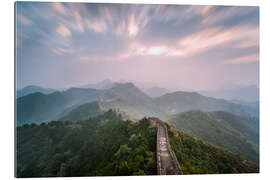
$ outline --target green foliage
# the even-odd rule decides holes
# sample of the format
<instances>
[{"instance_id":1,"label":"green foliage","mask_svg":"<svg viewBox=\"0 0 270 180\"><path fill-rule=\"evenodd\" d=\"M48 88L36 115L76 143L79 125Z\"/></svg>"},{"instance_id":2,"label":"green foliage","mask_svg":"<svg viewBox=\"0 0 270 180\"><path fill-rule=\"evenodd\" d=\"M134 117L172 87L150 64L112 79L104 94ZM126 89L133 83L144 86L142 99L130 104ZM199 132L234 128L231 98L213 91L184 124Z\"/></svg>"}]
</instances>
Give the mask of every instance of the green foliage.
<instances>
[{"instance_id":1,"label":"green foliage","mask_svg":"<svg viewBox=\"0 0 270 180\"><path fill-rule=\"evenodd\" d=\"M78 107L74 109L69 113L65 116L58 120L63 121L75 121L86 120L90 118L90 117L94 117L98 115L103 114L103 111L101 110L97 101L93 101L95 102L88 103L81 105Z\"/></svg>"},{"instance_id":2,"label":"green foliage","mask_svg":"<svg viewBox=\"0 0 270 180\"><path fill-rule=\"evenodd\" d=\"M51 94L47 95L38 92L36 93L30 94L26 96L21 97L16 100L17 110L17 125L22 125L26 123L30 123L34 122L38 123L50 120L58 113L62 111L66 106L68 99L59 92L55 92Z\"/></svg>"},{"instance_id":3,"label":"green foliage","mask_svg":"<svg viewBox=\"0 0 270 180\"><path fill-rule=\"evenodd\" d=\"M231 173L258 173L259 169L258 165L252 162L247 160L243 157L238 154L228 151L220 147L210 144L195 137L185 132L174 129L174 132L170 129L168 133L169 135L169 140L172 148L176 155L181 167L184 174L208 174Z\"/></svg>"},{"instance_id":4,"label":"green foliage","mask_svg":"<svg viewBox=\"0 0 270 180\"><path fill-rule=\"evenodd\" d=\"M21 97L16 99L17 109L17 126L23 125L27 123L38 123L47 122L52 120L61 118L62 116L58 117L63 113L69 111L71 106L77 106L86 103L96 101L96 97L112 98L109 92L101 90L92 89L76 88L71 88L61 92L57 91L53 93L49 94L43 94L38 92Z\"/></svg>"},{"instance_id":5,"label":"green foliage","mask_svg":"<svg viewBox=\"0 0 270 180\"><path fill-rule=\"evenodd\" d=\"M235 115L223 111L205 112L197 111L193 110L195 111L190 111L181 113L171 117L172 118L168 121L172 124L177 128L191 133L192 134L199 137L204 140L225 148L234 152L243 154L245 156L250 160L255 162L259 161L258 147L259 139L259 134L258 129L251 124L247 118Z\"/></svg>"},{"instance_id":6,"label":"green foliage","mask_svg":"<svg viewBox=\"0 0 270 180\"><path fill-rule=\"evenodd\" d=\"M155 128L150 126L146 118L138 122L124 121L114 111L110 110L108 112L96 117L92 117L88 120L76 122L72 122L54 121L47 124L43 123L39 125L34 124L17 127L17 177L43 177L66 176L99 176L128 175L135 175L156 174L156 162L155 158L156 140L156 132Z\"/></svg>"},{"instance_id":7,"label":"green foliage","mask_svg":"<svg viewBox=\"0 0 270 180\"><path fill-rule=\"evenodd\" d=\"M228 112L239 115L250 116L255 116L258 114L257 111L252 108L238 104L232 103L228 101L221 99L219 99L203 96L200 94L195 92L191 92L177 91L178 92L169 93L162 96L154 99L155 103L161 107L162 107L165 112L171 112L176 113L188 111L192 110L211 111L215 111L220 110Z\"/></svg>"}]
</instances>

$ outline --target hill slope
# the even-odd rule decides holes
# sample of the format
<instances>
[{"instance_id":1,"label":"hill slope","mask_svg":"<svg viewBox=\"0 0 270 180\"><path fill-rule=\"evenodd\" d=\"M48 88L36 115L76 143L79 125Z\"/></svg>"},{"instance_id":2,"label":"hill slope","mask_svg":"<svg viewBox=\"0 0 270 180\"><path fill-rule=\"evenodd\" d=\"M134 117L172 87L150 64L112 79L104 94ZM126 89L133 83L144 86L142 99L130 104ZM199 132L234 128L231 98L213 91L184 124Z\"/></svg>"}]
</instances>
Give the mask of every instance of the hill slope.
<instances>
[{"instance_id":1,"label":"hill slope","mask_svg":"<svg viewBox=\"0 0 270 180\"><path fill-rule=\"evenodd\" d=\"M59 121L53 121L48 124L34 125L26 125L17 128L17 177L45 177L66 176L70 177L79 176L96 176L133 175L156 174L155 147L155 135L156 131L154 127L150 127L150 123L145 119L137 123L129 121L124 121L117 114L112 111L105 112L105 114L75 123L71 123Z\"/></svg>"},{"instance_id":2,"label":"hill slope","mask_svg":"<svg viewBox=\"0 0 270 180\"><path fill-rule=\"evenodd\" d=\"M240 155L231 152L222 148L209 143L205 141L201 140L194 136L183 131L179 131L172 126L168 126L169 140L172 148L175 153L184 174L211 174L242 173L259 173L259 166L254 163L249 161Z\"/></svg>"},{"instance_id":3,"label":"hill slope","mask_svg":"<svg viewBox=\"0 0 270 180\"><path fill-rule=\"evenodd\" d=\"M220 111L210 112L190 111L182 113L172 116L168 121L178 129L190 132L192 134L212 143L216 144L232 151L240 153L244 155L254 162L258 162L259 158L258 152L259 152L258 146L259 142L259 130L250 122L248 118L243 117Z\"/></svg>"},{"instance_id":4,"label":"hill slope","mask_svg":"<svg viewBox=\"0 0 270 180\"><path fill-rule=\"evenodd\" d=\"M17 99L17 125L22 125L26 123L31 123L35 122L36 123L43 122L49 120L53 118L67 106L68 102L68 101L67 97L63 95L59 92L57 92L47 95L38 92L38 93L29 94L29 95L21 97Z\"/></svg>"},{"instance_id":5,"label":"hill slope","mask_svg":"<svg viewBox=\"0 0 270 180\"><path fill-rule=\"evenodd\" d=\"M96 101L101 97L107 98L111 98L110 94L106 91L103 90L89 89L72 88L65 91L59 92L59 91L49 94L35 93L24 96L17 99L17 125L22 125L26 123L33 123L31 122L37 123L46 122L58 119L67 114L73 109L79 106L79 105L94 101Z\"/></svg>"},{"instance_id":6,"label":"hill slope","mask_svg":"<svg viewBox=\"0 0 270 180\"><path fill-rule=\"evenodd\" d=\"M79 87L80 88L84 88L99 89L108 89L112 87L114 83L109 79L106 79L102 81L97 83L84 85Z\"/></svg>"},{"instance_id":7,"label":"hill slope","mask_svg":"<svg viewBox=\"0 0 270 180\"><path fill-rule=\"evenodd\" d=\"M199 92L202 93L204 95L216 98L223 98L228 100L232 100L249 101L258 101L259 99L259 89L258 87L254 85L249 85L251 86L238 86L225 89L221 90L211 91L203 91Z\"/></svg>"},{"instance_id":8,"label":"hill slope","mask_svg":"<svg viewBox=\"0 0 270 180\"><path fill-rule=\"evenodd\" d=\"M95 117L95 116L103 114L105 112L102 109L101 110L97 101L95 101L93 102L84 104L79 106L80 107L75 108L65 116L59 119L61 121L66 121L73 122L85 120L89 119L91 117Z\"/></svg>"},{"instance_id":9,"label":"hill slope","mask_svg":"<svg viewBox=\"0 0 270 180\"><path fill-rule=\"evenodd\" d=\"M155 152L156 148L156 130L145 117L138 122L124 121L114 112L110 110L102 115L96 117L92 117L87 120L71 123L75 120L69 122L57 121L53 121L47 124L43 123L39 125L34 124L17 127L17 173L16 177L26 177L85 176L142 175L153 175L157 173L156 166ZM171 145L185 174L204 173L234 173L232 172L245 173L258 172L258 166L236 154L223 149L200 140L193 136L169 127L169 136Z\"/></svg>"},{"instance_id":10,"label":"hill slope","mask_svg":"<svg viewBox=\"0 0 270 180\"><path fill-rule=\"evenodd\" d=\"M21 96L26 96L26 95L38 92L45 94L49 94L54 92L55 91L57 90L49 88L44 88L37 86L27 86L21 89L16 91L16 98L23 97Z\"/></svg>"},{"instance_id":11,"label":"hill slope","mask_svg":"<svg viewBox=\"0 0 270 180\"><path fill-rule=\"evenodd\" d=\"M52 94L43 94L37 93L28 95L17 99L17 115L18 125L34 122L38 123L42 122L46 122L59 119L71 112L75 108L83 104L95 101L99 101L105 109L119 109L130 115L136 119L140 119L146 116L154 116L163 119L170 115L189 110L194 110L198 109L204 111L209 111L220 110L229 112L240 115L249 116L256 116L258 112L249 107L229 102L224 100L206 97L197 93L181 92L170 93L157 98L152 98L144 93L131 83L116 83L112 88L103 90L79 88L71 88L65 91L52 93Z\"/></svg>"},{"instance_id":12,"label":"hill slope","mask_svg":"<svg viewBox=\"0 0 270 180\"><path fill-rule=\"evenodd\" d=\"M222 99L217 99L209 97L203 96L195 92L189 92L177 91L179 92L169 93L155 99L154 101L167 112L173 114L190 110L214 111L223 111L230 112L234 114L242 115L247 116L256 116L258 112L249 107L233 103L230 102Z\"/></svg>"},{"instance_id":13,"label":"hill slope","mask_svg":"<svg viewBox=\"0 0 270 180\"><path fill-rule=\"evenodd\" d=\"M153 87L145 90L144 91L148 96L153 97L159 97L166 94L167 92L168 94L168 90L164 88L157 87Z\"/></svg>"},{"instance_id":14,"label":"hill slope","mask_svg":"<svg viewBox=\"0 0 270 180\"><path fill-rule=\"evenodd\" d=\"M111 99L112 100L102 102L102 104L105 108L110 109L110 108L119 109L130 114L133 118L137 119L141 119L145 116L152 116L165 117L166 113L157 105L154 103L153 99L144 93L131 83L116 83L114 87L108 90L115 98Z\"/></svg>"},{"instance_id":15,"label":"hill slope","mask_svg":"<svg viewBox=\"0 0 270 180\"><path fill-rule=\"evenodd\" d=\"M131 103L135 105L139 105L144 104L151 103L152 99L144 93L131 83L116 83L115 86L110 89L109 88L109 92L119 99L123 99L129 103Z\"/></svg>"}]
</instances>

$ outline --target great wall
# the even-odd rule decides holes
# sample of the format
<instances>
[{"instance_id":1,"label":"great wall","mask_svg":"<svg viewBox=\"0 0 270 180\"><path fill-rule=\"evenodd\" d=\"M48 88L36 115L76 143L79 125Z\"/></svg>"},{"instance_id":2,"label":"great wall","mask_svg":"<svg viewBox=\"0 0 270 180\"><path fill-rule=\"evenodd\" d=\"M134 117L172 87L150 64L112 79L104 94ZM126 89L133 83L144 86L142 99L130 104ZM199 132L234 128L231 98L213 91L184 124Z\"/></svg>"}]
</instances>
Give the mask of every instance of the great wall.
<instances>
[{"instance_id":1,"label":"great wall","mask_svg":"<svg viewBox=\"0 0 270 180\"><path fill-rule=\"evenodd\" d=\"M175 154L171 148L169 141L167 127L160 119L152 117L148 120L157 127L156 148L157 167L157 171L158 175L182 175L183 173L180 166Z\"/></svg>"}]
</instances>

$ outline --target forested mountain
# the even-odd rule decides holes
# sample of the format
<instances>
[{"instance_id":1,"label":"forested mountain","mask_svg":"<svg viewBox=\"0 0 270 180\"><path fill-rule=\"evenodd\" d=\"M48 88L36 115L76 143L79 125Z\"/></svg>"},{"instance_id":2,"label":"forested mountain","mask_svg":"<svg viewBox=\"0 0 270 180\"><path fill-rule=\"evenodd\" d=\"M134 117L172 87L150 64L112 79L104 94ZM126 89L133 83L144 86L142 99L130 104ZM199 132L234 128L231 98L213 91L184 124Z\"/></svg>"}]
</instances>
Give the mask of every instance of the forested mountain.
<instances>
[{"instance_id":1,"label":"forested mountain","mask_svg":"<svg viewBox=\"0 0 270 180\"><path fill-rule=\"evenodd\" d=\"M98 100L106 110L113 108L122 110L136 119L140 119L145 116L155 116L162 119L166 118L170 115L190 110L214 111L219 110L245 116L253 116L258 117L258 110L251 107L237 104L225 100L206 97L197 93L183 92L179 92L169 93L157 98L152 98L144 93L131 83L116 83L112 88L103 90L99 89L71 88L65 91L57 92L47 95L39 93L30 94L17 99L17 125L21 125L26 123L37 122L35 123L45 122L61 118L80 105Z\"/></svg>"},{"instance_id":2,"label":"forested mountain","mask_svg":"<svg viewBox=\"0 0 270 180\"><path fill-rule=\"evenodd\" d=\"M121 117L111 110L104 114L84 121L71 120L72 122L77 121L75 123L59 121L54 121L47 124L43 123L39 125L29 124L17 128L17 177L41 177L68 176L72 177L77 176L98 176L127 175L143 175L145 174L152 175L156 174L155 145L155 139L156 129L150 126L149 122L145 119L138 122L123 121Z\"/></svg>"},{"instance_id":3,"label":"forested mountain","mask_svg":"<svg viewBox=\"0 0 270 180\"><path fill-rule=\"evenodd\" d=\"M47 95L38 92L38 93L29 94L29 95L21 97L17 99L17 117L16 121L17 125L22 125L26 123L31 123L35 122L36 123L45 122L49 120L51 120L60 112L64 110L67 106L68 102L68 98L59 92L57 92Z\"/></svg>"},{"instance_id":4,"label":"forested mountain","mask_svg":"<svg viewBox=\"0 0 270 180\"><path fill-rule=\"evenodd\" d=\"M102 176L125 175L153 175L157 174L156 155L156 128L145 118L137 122L127 120L123 121L121 117L111 110L102 115L91 117L87 120L81 121L77 121L75 116L68 121L52 121L47 124L43 123L39 125L33 124L17 127L17 173L16 177L44 177L67 176L71 177L78 176ZM239 155L210 144L191 135L168 126L170 142L172 147L175 152L184 174L199 173L249 173L258 172L258 166Z\"/></svg>"},{"instance_id":5,"label":"forested mountain","mask_svg":"<svg viewBox=\"0 0 270 180\"><path fill-rule=\"evenodd\" d=\"M81 105L78 107L73 109L73 110L63 117L58 120L63 121L67 121L71 122L76 121L80 121L89 119L91 117L95 117L95 116L103 114L104 112L100 107L98 102L97 101L93 101L95 102L88 103Z\"/></svg>"},{"instance_id":6,"label":"forested mountain","mask_svg":"<svg viewBox=\"0 0 270 180\"><path fill-rule=\"evenodd\" d=\"M79 88L84 88L99 89L107 89L111 88L114 84L110 79L106 79L102 81L97 83L84 85L83 86L79 86Z\"/></svg>"},{"instance_id":7,"label":"forested mountain","mask_svg":"<svg viewBox=\"0 0 270 180\"><path fill-rule=\"evenodd\" d=\"M246 116L254 116L258 117L258 112L254 109L250 107L238 104L232 103L223 99L217 99L200 95L199 93L193 92L189 92L177 91L179 92L169 93L164 95L153 100L168 113L175 114L181 112L192 110L213 111L223 111L230 112L234 114Z\"/></svg>"},{"instance_id":8,"label":"forested mountain","mask_svg":"<svg viewBox=\"0 0 270 180\"><path fill-rule=\"evenodd\" d=\"M255 117L259 118L257 117L259 117L260 109L260 102L258 101L250 102L238 100L231 100L230 102L237 104L239 104L250 107L251 110L252 108L252 110L256 115Z\"/></svg>"},{"instance_id":9,"label":"forested mountain","mask_svg":"<svg viewBox=\"0 0 270 180\"><path fill-rule=\"evenodd\" d=\"M258 87L254 85L249 85L251 86L235 86L218 90L206 91L200 91L201 94L212 97L217 98L222 98L228 100L233 100L246 101L250 102L259 101L259 89Z\"/></svg>"},{"instance_id":10,"label":"forested mountain","mask_svg":"<svg viewBox=\"0 0 270 180\"><path fill-rule=\"evenodd\" d=\"M154 98L154 97L158 97L166 94L167 92L168 94L168 90L164 88L156 87L151 87L153 88L145 89L144 91L147 95Z\"/></svg>"},{"instance_id":11,"label":"forested mountain","mask_svg":"<svg viewBox=\"0 0 270 180\"><path fill-rule=\"evenodd\" d=\"M172 116L169 120L170 123L174 125L178 129L186 131L205 140L217 145L221 146L234 152L240 153L244 155L254 162L259 162L259 122L254 122L252 118L248 118L235 115L226 112L220 111L209 112L193 111L188 111Z\"/></svg>"},{"instance_id":12,"label":"forested mountain","mask_svg":"<svg viewBox=\"0 0 270 180\"><path fill-rule=\"evenodd\" d=\"M57 91L51 94L46 95L41 93L36 93L21 97L17 99L17 125L22 125L26 123L33 123L33 122L37 123L46 122L58 119L70 112L72 109L77 107L82 104L90 102L97 101L100 97L111 98L110 94L106 91L103 90L89 89L72 88L61 92Z\"/></svg>"},{"instance_id":13,"label":"forested mountain","mask_svg":"<svg viewBox=\"0 0 270 180\"><path fill-rule=\"evenodd\" d=\"M175 153L184 174L214 174L237 173L259 173L259 166L256 164L248 160L242 155L233 153L220 147L200 139L190 134L183 131L180 131L173 127L174 126L167 125L168 127L169 140L172 148Z\"/></svg>"},{"instance_id":14,"label":"forested mountain","mask_svg":"<svg viewBox=\"0 0 270 180\"><path fill-rule=\"evenodd\" d=\"M115 86L110 89L109 88L109 92L115 96L116 98L123 99L129 103L135 104L142 104L151 103L152 99L144 93L131 83L116 83Z\"/></svg>"},{"instance_id":15,"label":"forested mountain","mask_svg":"<svg viewBox=\"0 0 270 180\"><path fill-rule=\"evenodd\" d=\"M153 103L152 104L152 99L142 92L131 83L127 83L123 84L117 84L113 87L107 90L88 89L80 88L71 88L65 91L59 92L59 91L52 94L47 95L39 93L31 94L17 99L17 125L23 125L21 124L36 122L36 123L45 122L61 118L80 105L83 104L95 101L100 101L107 109L114 108L120 108L135 116L135 118L141 118L147 115L152 114L156 115L155 112L161 114L159 113L160 109ZM33 111L33 104L37 110ZM122 102L123 106L120 106Z\"/></svg>"},{"instance_id":16,"label":"forested mountain","mask_svg":"<svg viewBox=\"0 0 270 180\"><path fill-rule=\"evenodd\" d=\"M49 88L45 88L38 86L27 86L23 88L16 91L16 98L23 97L21 96L26 96L26 95L38 92L45 94L49 94L57 90Z\"/></svg>"},{"instance_id":17,"label":"forested mountain","mask_svg":"<svg viewBox=\"0 0 270 180\"><path fill-rule=\"evenodd\" d=\"M121 110L126 112L136 119L140 119L144 117L145 116L155 116L163 118L167 114L152 100L154 99L150 97L144 93L139 89L131 83L117 83L114 87L108 90L115 98L111 99L112 100L102 102L103 106L108 109L112 108L121 109Z\"/></svg>"}]
</instances>

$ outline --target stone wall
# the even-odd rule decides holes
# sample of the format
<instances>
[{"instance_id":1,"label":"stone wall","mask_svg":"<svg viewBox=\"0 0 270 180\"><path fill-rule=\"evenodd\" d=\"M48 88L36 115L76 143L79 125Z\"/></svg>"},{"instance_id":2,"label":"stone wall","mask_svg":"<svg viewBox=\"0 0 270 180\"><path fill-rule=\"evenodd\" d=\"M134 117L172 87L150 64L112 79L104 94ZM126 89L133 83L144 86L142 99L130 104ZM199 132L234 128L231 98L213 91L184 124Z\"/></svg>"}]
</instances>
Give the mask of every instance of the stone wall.
<instances>
[{"instance_id":1,"label":"stone wall","mask_svg":"<svg viewBox=\"0 0 270 180\"><path fill-rule=\"evenodd\" d=\"M149 117L149 122L157 127L157 136L156 147L157 165L157 169L158 175L163 175L170 174L179 175L183 174L183 173L174 152L172 150L169 141L167 127L160 119L152 117L150 119ZM161 159L161 150L160 148L161 138L163 138L163 142L164 141L164 137L161 137L160 136L160 132L161 128L164 128L165 131L165 140L170 157L170 161L172 161L172 170L171 168L170 172L166 172L165 168L163 166Z\"/></svg>"}]
</instances>

